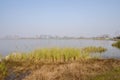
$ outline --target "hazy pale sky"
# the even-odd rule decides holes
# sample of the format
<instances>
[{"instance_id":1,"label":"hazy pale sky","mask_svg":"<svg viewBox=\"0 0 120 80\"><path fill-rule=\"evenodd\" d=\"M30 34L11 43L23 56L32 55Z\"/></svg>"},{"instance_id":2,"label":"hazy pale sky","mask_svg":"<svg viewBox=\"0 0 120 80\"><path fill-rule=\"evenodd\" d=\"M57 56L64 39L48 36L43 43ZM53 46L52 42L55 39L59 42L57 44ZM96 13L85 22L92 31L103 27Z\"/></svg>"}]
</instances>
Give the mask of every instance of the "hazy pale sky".
<instances>
[{"instance_id":1,"label":"hazy pale sky","mask_svg":"<svg viewBox=\"0 0 120 80\"><path fill-rule=\"evenodd\" d=\"M29 36L39 35L43 34L50 35L55 35L64 36L62 35L69 36L94 36L104 34L115 34L115 33L120 31L120 0L0 0L0 36L12 35Z\"/></svg>"}]
</instances>

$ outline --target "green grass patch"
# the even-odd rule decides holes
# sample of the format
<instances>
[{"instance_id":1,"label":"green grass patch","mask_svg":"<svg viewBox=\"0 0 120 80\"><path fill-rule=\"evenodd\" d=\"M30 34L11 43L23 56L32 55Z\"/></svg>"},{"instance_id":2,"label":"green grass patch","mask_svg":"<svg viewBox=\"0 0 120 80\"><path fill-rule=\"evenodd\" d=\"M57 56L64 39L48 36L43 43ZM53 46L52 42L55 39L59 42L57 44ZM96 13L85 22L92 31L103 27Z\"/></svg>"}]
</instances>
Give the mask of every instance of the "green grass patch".
<instances>
[{"instance_id":1,"label":"green grass patch","mask_svg":"<svg viewBox=\"0 0 120 80\"><path fill-rule=\"evenodd\" d=\"M88 47L83 48L83 51L91 53L101 53L106 51L108 49L101 47L90 46Z\"/></svg>"},{"instance_id":2,"label":"green grass patch","mask_svg":"<svg viewBox=\"0 0 120 80\"><path fill-rule=\"evenodd\" d=\"M114 43L111 45L114 47L116 47L120 49L120 41L118 41Z\"/></svg>"},{"instance_id":3,"label":"green grass patch","mask_svg":"<svg viewBox=\"0 0 120 80\"><path fill-rule=\"evenodd\" d=\"M7 74L7 68L4 62L0 62L0 79L4 79L4 78Z\"/></svg>"},{"instance_id":4,"label":"green grass patch","mask_svg":"<svg viewBox=\"0 0 120 80\"><path fill-rule=\"evenodd\" d=\"M106 49L101 47L88 47L84 48L47 48L37 49L31 52L27 53L13 53L7 56L6 55L6 60L10 59L8 60L19 61L19 60L22 61L29 60L34 61L38 61L51 62L55 62L59 61L57 62L61 61L59 62L73 61L81 59L86 59L90 58L90 54L89 53L97 52L100 53L106 51Z\"/></svg>"},{"instance_id":5,"label":"green grass patch","mask_svg":"<svg viewBox=\"0 0 120 80\"><path fill-rule=\"evenodd\" d=\"M22 61L26 60L41 61L50 61L54 62L59 61L69 61L81 59L85 59L89 58L89 54L88 53L83 51L83 50L75 48L44 48L42 49L37 49L29 53L14 53L7 56L6 58L10 60L22 60L20 61L24 60Z\"/></svg>"}]
</instances>

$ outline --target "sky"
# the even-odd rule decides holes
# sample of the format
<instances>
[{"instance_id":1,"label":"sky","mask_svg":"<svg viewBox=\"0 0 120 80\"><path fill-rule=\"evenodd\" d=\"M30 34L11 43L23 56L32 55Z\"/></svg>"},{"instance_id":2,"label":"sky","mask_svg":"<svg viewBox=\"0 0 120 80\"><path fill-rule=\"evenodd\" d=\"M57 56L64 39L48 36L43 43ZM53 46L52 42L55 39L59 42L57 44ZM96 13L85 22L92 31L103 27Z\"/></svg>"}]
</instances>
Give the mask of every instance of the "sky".
<instances>
[{"instance_id":1,"label":"sky","mask_svg":"<svg viewBox=\"0 0 120 80\"><path fill-rule=\"evenodd\" d=\"M96 36L106 34L114 35L120 32L120 0L0 0L0 37L11 35L28 36L43 35L47 35L70 36L87 36L85 37Z\"/></svg>"}]
</instances>

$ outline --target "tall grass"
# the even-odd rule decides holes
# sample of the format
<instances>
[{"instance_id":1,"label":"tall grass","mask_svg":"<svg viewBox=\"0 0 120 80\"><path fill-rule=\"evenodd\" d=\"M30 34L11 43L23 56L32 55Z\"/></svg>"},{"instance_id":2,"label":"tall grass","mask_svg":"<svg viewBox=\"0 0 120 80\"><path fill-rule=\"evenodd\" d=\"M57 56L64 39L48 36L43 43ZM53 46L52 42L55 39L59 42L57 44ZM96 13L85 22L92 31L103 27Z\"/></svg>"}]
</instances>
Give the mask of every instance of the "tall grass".
<instances>
[{"instance_id":1,"label":"tall grass","mask_svg":"<svg viewBox=\"0 0 120 80\"><path fill-rule=\"evenodd\" d=\"M7 56L7 59L12 60L24 60L22 61L27 60L42 61L53 61L51 62L60 61L69 61L81 59L85 59L89 58L89 54L88 53L81 50L82 49L72 48L44 48L42 49L37 49L29 53L17 53L9 54L11 55Z\"/></svg>"},{"instance_id":2,"label":"tall grass","mask_svg":"<svg viewBox=\"0 0 120 80\"><path fill-rule=\"evenodd\" d=\"M3 79L7 74L7 68L5 64L6 63L0 62L0 79Z\"/></svg>"},{"instance_id":3,"label":"tall grass","mask_svg":"<svg viewBox=\"0 0 120 80\"><path fill-rule=\"evenodd\" d=\"M72 61L82 59L86 59L90 58L90 57L89 53L96 52L100 52L100 53L105 51L107 49L100 47L88 47L80 49L78 48L49 48L37 49L29 53L14 53L7 56L6 59L9 60L7 59L11 60L26 61L24 60L28 61L27 60L33 61L37 61L50 62L55 62L59 61L61 62Z\"/></svg>"},{"instance_id":4,"label":"tall grass","mask_svg":"<svg viewBox=\"0 0 120 80\"><path fill-rule=\"evenodd\" d=\"M101 53L106 51L108 49L101 47L90 46L88 47L83 48L83 49L85 52L94 53Z\"/></svg>"},{"instance_id":5,"label":"tall grass","mask_svg":"<svg viewBox=\"0 0 120 80\"><path fill-rule=\"evenodd\" d=\"M118 41L114 43L111 45L114 47L116 47L120 49L120 41Z\"/></svg>"},{"instance_id":6,"label":"tall grass","mask_svg":"<svg viewBox=\"0 0 120 80\"><path fill-rule=\"evenodd\" d=\"M0 62L2 62L2 55L0 53Z\"/></svg>"}]
</instances>

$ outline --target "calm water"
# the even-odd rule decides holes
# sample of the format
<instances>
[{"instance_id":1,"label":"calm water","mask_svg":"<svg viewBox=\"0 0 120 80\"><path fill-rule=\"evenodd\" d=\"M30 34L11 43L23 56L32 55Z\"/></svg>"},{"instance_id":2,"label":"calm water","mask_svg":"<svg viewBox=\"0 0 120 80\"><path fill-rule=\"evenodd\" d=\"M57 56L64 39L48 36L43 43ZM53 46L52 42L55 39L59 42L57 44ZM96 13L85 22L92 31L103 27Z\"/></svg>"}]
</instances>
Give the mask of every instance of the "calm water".
<instances>
[{"instance_id":1,"label":"calm water","mask_svg":"<svg viewBox=\"0 0 120 80\"><path fill-rule=\"evenodd\" d=\"M24 40L0 40L0 55L1 53L4 57L5 56L13 52L28 52L33 50L37 48L42 48L57 47L77 47L77 48L89 46L101 46L107 48L107 51L101 54L100 56L103 58L120 58L120 50L111 46L111 45L113 42L114 41L100 40L87 40L81 39L77 40L73 39L69 40L62 40L48 39L50 40L44 39L38 39L34 40L36 39L30 40L26 39Z\"/></svg>"}]
</instances>

